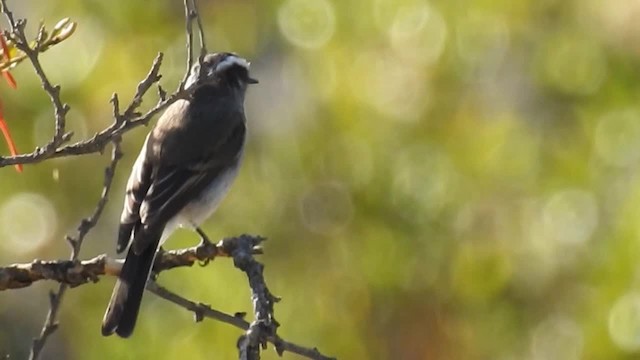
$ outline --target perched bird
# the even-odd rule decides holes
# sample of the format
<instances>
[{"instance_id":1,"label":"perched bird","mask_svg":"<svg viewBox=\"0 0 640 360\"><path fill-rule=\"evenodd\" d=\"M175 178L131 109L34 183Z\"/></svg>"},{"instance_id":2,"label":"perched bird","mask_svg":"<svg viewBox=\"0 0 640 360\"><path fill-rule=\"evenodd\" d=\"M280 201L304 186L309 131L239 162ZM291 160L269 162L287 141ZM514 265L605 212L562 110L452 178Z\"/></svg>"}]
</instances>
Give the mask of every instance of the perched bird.
<instances>
[{"instance_id":1,"label":"perched bird","mask_svg":"<svg viewBox=\"0 0 640 360\"><path fill-rule=\"evenodd\" d=\"M116 249L119 254L128 247L127 255L114 289L102 323L102 334L106 336L115 333L124 338L129 337L133 332L146 283L150 275L156 251L164 241L178 226L196 229L216 208L226 193L237 174L242 158L245 140L246 122L244 111L244 100L247 86L258 82L249 76L249 62L233 53L215 53L204 56L201 67L198 63L192 67L185 86L192 93L188 99L179 100L168 107L148 136L134 164L127 184L123 211L121 217Z\"/></svg>"}]
</instances>

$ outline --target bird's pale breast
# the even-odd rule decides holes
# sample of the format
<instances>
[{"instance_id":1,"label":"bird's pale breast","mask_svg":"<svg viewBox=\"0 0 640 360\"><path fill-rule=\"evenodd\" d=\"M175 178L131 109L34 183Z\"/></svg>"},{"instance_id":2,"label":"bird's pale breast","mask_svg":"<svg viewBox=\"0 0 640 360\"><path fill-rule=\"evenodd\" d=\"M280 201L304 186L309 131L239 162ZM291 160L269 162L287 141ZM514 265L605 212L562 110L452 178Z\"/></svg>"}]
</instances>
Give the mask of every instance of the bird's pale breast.
<instances>
[{"instance_id":1,"label":"bird's pale breast","mask_svg":"<svg viewBox=\"0 0 640 360\"><path fill-rule=\"evenodd\" d=\"M165 241L177 227L182 227L192 229L198 226L212 214L226 195L231 185L237 176L241 160L241 156L235 164L215 178L214 181L201 192L198 197L189 203L175 216L168 222L163 232L161 243Z\"/></svg>"}]
</instances>

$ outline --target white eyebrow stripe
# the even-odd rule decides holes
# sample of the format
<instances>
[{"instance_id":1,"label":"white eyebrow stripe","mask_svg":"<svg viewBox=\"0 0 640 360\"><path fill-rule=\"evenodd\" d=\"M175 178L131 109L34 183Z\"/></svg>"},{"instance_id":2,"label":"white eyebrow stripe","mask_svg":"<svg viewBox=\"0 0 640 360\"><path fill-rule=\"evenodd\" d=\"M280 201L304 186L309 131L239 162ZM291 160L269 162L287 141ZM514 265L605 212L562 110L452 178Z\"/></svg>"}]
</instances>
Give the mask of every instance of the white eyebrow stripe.
<instances>
[{"instance_id":1,"label":"white eyebrow stripe","mask_svg":"<svg viewBox=\"0 0 640 360\"><path fill-rule=\"evenodd\" d=\"M215 70L216 72L225 70L233 66L233 65L237 65L242 67L248 70L249 68L249 63L245 59L235 56L229 56L217 65Z\"/></svg>"}]
</instances>

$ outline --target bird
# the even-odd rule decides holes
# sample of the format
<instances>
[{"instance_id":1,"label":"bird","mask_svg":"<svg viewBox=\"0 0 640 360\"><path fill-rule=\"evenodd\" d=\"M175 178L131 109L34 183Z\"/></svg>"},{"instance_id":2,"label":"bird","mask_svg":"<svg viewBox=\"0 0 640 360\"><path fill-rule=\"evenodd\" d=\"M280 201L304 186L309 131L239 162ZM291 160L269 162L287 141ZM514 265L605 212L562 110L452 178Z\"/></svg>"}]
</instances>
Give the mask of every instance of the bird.
<instances>
[{"instance_id":1,"label":"bird","mask_svg":"<svg viewBox=\"0 0 640 360\"><path fill-rule=\"evenodd\" d=\"M116 252L121 253L128 250L102 322L102 335L108 336L114 333L123 338L132 336L146 283L150 275L157 250L177 227L191 228L202 235L199 225L214 212L226 194L237 175L243 156L246 134L246 120L244 108L244 100L248 85L259 83L249 75L250 62L232 52L209 53L192 66L184 87L190 95L184 99L177 100L166 109L148 135L133 166L127 183L123 209L119 224Z\"/></svg>"}]
</instances>

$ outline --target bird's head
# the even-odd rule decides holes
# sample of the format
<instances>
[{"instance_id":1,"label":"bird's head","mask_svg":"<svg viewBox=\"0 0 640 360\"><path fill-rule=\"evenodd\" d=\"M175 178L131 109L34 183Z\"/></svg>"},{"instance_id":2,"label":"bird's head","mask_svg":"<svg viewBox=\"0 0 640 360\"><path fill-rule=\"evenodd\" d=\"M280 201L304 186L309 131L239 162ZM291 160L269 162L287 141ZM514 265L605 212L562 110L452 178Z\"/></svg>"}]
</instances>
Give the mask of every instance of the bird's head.
<instances>
[{"instance_id":1,"label":"bird's head","mask_svg":"<svg viewBox=\"0 0 640 360\"><path fill-rule=\"evenodd\" d=\"M242 90L246 90L247 85L259 83L258 81L250 77L249 72L250 63L246 60L233 53L221 53L207 54L203 59L201 68L199 63L195 63L192 67L184 88L189 88L195 85L227 85Z\"/></svg>"}]
</instances>

